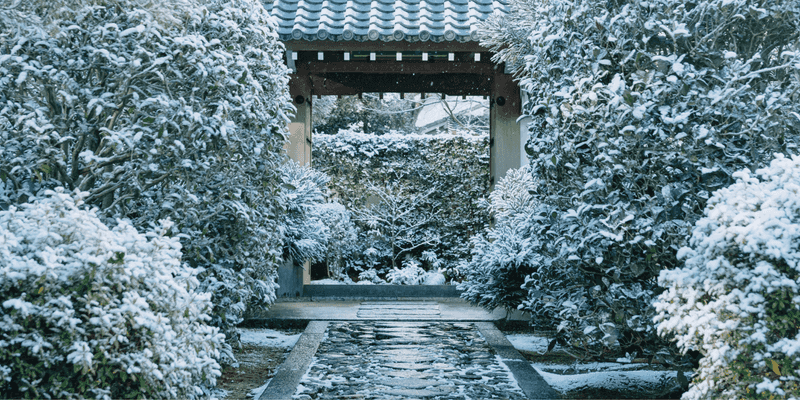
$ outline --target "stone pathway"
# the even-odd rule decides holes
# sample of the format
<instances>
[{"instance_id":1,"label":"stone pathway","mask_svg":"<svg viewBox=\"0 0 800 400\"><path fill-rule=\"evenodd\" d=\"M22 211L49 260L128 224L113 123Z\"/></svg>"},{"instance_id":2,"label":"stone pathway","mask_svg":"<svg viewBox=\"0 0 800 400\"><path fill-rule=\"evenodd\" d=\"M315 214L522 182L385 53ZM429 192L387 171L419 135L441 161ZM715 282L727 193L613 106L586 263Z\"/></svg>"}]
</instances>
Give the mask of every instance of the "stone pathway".
<instances>
[{"instance_id":1,"label":"stone pathway","mask_svg":"<svg viewBox=\"0 0 800 400\"><path fill-rule=\"evenodd\" d=\"M555 399L559 397L492 323L499 317L457 301L380 301L294 302L270 313L274 321L309 321L306 329L289 355L258 400L357 399L391 400L400 399Z\"/></svg>"},{"instance_id":2,"label":"stone pathway","mask_svg":"<svg viewBox=\"0 0 800 400\"><path fill-rule=\"evenodd\" d=\"M293 399L410 399L414 398L447 399L526 399L507 367L494 355L492 350L473 323L430 322L336 322L329 325L326 339L320 345L308 371L301 381Z\"/></svg>"},{"instance_id":3,"label":"stone pathway","mask_svg":"<svg viewBox=\"0 0 800 400\"><path fill-rule=\"evenodd\" d=\"M437 302L424 301L420 302L401 302L375 301L373 302L362 302L357 312L358 319L377 320L391 319L392 320L417 320L421 318L433 320L437 320L441 318L441 311Z\"/></svg>"}]
</instances>

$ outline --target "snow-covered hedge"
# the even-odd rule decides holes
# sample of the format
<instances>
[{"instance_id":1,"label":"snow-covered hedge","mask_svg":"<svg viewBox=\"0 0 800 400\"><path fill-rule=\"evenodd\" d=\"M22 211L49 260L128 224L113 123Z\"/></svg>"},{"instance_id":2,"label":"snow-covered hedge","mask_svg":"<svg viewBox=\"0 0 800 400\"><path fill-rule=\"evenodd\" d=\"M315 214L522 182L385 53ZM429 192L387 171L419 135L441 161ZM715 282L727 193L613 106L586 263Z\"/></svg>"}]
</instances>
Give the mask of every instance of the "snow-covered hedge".
<instances>
[{"instance_id":1,"label":"snow-covered hedge","mask_svg":"<svg viewBox=\"0 0 800 400\"><path fill-rule=\"evenodd\" d=\"M447 267L452 272L459 261L469 258L468 242L464 238L481 230L491 220L484 201L489 189L489 149L487 135L455 134L421 135L394 132L382 135L366 134L356 129L348 129L335 135L315 134L313 152L314 166L331 177L330 188L339 198L341 203L351 209L361 230L360 249L351 249L349 264L369 268L375 264L399 267L406 256L413 257L430 268Z\"/></svg>"},{"instance_id":2,"label":"snow-covered hedge","mask_svg":"<svg viewBox=\"0 0 800 400\"><path fill-rule=\"evenodd\" d=\"M760 168L776 153L797 153L800 131L800 4L795 0L700 0L610 1L599 6L595 0L512 0L512 13L494 18L482 28L483 44L499 52L495 59L518 69L521 86L531 95L523 110L532 120L527 151L531 158L531 171L538 184L533 195L549 212L528 220L531 241L539 241L543 264L569 278L532 274L526 278L528 295L521 308L535 315L537 324L558 328L560 338L598 357L618 345L625 351L645 351L658 359L652 300L661 291L655 280L662 269L679 267L676 251L686 243L692 225L700 218L711 193L733 183L732 173L745 167Z\"/></svg>"},{"instance_id":3,"label":"snow-covered hedge","mask_svg":"<svg viewBox=\"0 0 800 400\"><path fill-rule=\"evenodd\" d=\"M660 333L674 336L681 350L698 350L703 357L685 399L748 398L799 398L800 392L800 155L789 158L780 155L767 167L752 173L746 169L733 174L736 183L713 194L708 203L704 218L697 221L688 246L678 252L686 266L661 272L658 283L666 289L656 302L658 329Z\"/></svg>"},{"instance_id":4,"label":"snow-covered hedge","mask_svg":"<svg viewBox=\"0 0 800 400\"><path fill-rule=\"evenodd\" d=\"M216 361L227 346L219 329L208 325L212 308L210 294L198 292L197 271L181 263L181 246L177 239L166 236L173 223L163 220L152 232L140 233L127 222L121 222L111 230L101 222L95 209L87 211L80 208L86 193L73 197L60 190L47 193L36 202L0 212L0 349L0 398L195 398L203 394L201 387L215 384L221 368Z\"/></svg>"},{"instance_id":5,"label":"snow-covered hedge","mask_svg":"<svg viewBox=\"0 0 800 400\"><path fill-rule=\"evenodd\" d=\"M176 222L171 232L182 240L185 261L204 270L200 277L202 289L213 294L213 324L224 327L237 323L248 304L267 305L274 299L274 278L282 244L277 228L280 212L280 171L287 114L291 109L283 51L270 17L258 0L144 0L18 0L0 6L0 205L22 203L55 186L88 192L85 203L97 207L106 224L113 224L116 218L128 218L138 230L145 230L154 222L167 217Z\"/></svg>"},{"instance_id":6,"label":"snow-covered hedge","mask_svg":"<svg viewBox=\"0 0 800 400\"><path fill-rule=\"evenodd\" d=\"M541 274L546 266L542 265L544 258L541 254L543 244L530 229L534 225L529 222L529 218L545 218L536 211L543 210L531 193L535 191L536 185L528 167L510 170L499 181L490 195L490 209L494 215L495 223L493 227L487 227L486 231L471 237L471 260L462 267L467 279L459 286L464 292L461 297L488 309L499 307L514 309L526 299L527 293L523 287L526 277L537 270Z\"/></svg>"}]
</instances>

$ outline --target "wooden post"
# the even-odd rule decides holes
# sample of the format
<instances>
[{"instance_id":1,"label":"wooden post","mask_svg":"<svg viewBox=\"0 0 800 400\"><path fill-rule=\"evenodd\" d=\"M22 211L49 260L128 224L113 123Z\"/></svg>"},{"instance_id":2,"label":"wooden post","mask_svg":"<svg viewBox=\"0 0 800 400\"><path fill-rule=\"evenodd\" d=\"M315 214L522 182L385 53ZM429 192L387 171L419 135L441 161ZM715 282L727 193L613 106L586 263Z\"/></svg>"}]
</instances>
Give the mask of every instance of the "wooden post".
<instances>
[{"instance_id":1,"label":"wooden post","mask_svg":"<svg viewBox=\"0 0 800 400\"><path fill-rule=\"evenodd\" d=\"M491 93L490 128L490 174L493 186L504 176L509 169L521 167L520 158L520 128L516 120L521 114L521 106L520 91L513 79L512 75L502 73L502 68L493 77Z\"/></svg>"},{"instance_id":2,"label":"wooden post","mask_svg":"<svg viewBox=\"0 0 800 400\"><path fill-rule=\"evenodd\" d=\"M287 153L290 159L302 165L311 164L311 139L312 93L308 71L298 66L296 73L290 76L290 94L297 111L288 126L289 132L289 141L286 145ZM293 260L289 260L278 267L278 297L295 297L303 295L303 284L310 284L309 262L302 266L295 264Z\"/></svg>"},{"instance_id":3,"label":"wooden post","mask_svg":"<svg viewBox=\"0 0 800 400\"><path fill-rule=\"evenodd\" d=\"M289 125L290 138L287 147L287 151L290 158L302 165L311 164L311 134L312 98L311 83L307 71L302 69L298 69L297 73L291 75L290 86L290 94L293 100L293 103L297 110Z\"/></svg>"}]
</instances>

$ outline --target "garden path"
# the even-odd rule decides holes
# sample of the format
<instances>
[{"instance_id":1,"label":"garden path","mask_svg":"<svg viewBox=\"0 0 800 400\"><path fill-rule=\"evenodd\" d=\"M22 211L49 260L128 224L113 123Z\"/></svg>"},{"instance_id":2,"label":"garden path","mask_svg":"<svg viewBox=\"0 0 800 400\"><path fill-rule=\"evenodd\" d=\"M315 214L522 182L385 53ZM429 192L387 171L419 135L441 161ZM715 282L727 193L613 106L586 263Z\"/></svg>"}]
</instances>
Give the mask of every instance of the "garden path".
<instances>
[{"instance_id":1,"label":"garden path","mask_svg":"<svg viewBox=\"0 0 800 400\"><path fill-rule=\"evenodd\" d=\"M285 321L294 313L296 319L309 321L308 326L289 356L261 395L260 400L283 399L518 399L547 399L559 397L492 323L505 315L501 312L490 313L455 299L421 300L410 301L330 301L277 303L264 317Z\"/></svg>"}]
</instances>

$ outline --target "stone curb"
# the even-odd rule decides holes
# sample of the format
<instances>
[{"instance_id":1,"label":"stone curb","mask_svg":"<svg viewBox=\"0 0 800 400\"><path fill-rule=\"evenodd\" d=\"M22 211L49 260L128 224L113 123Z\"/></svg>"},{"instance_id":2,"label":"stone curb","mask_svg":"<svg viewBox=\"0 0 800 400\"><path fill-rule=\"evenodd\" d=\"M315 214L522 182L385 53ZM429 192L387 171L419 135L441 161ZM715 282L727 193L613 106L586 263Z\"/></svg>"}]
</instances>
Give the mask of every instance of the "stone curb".
<instances>
[{"instance_id":1,"label":"stone curb","mask_svg":"<svg viewBox=\"0 0 800 400\"><path fill-rule=\"evenodd\" d=\"M324 321L310 321L307 327L297 342L287 358L281 365L273 378L258 400L290 400L302 378L310 366L312 359L318 348L323 338L329 323Z\"/></svg>"},{"instance_id":2,"label":"stone curb","mask_svg":"<svg viewBox=\"0 0 800 400\"><path fill-rule=\"evenodd\" d=\"M394 296L380 297L360 296L356 295L350 296L345 296L340 296L301 297L286 297L276 299L275 303L291 303L314 302L347 301L430 301L444 303L454 303L462 301L460 297L412 297Z\"/></svg>"},{"instance_id":3,"label":"stone curb","mask_svg":"<svg viewBox=\"0 0 800 400\"><path fill-rule=\"evenodd\" d=\"M386 299L393 298L423 298L450 297L459 298L461 293L457 288L457 285L304 285L302 297L313 298L346 298L350 299L359 298L382 298Z\"/></svg>"},{"instance_id":4,"label":"stone curb","mask_svg":"<svg viewBox=\"0 0 800 400\"><path fill-rule=\"evenodd\" d=\"M499 356L504 364L509 368L521 389L529 399L561 399L560 394L550 387L547 383L541 376L530 364L513 346L508 340L503 333L498 330L492 322L477 322L475 325L488 343L489 343Z\"/></svg>"}]
</instances>

